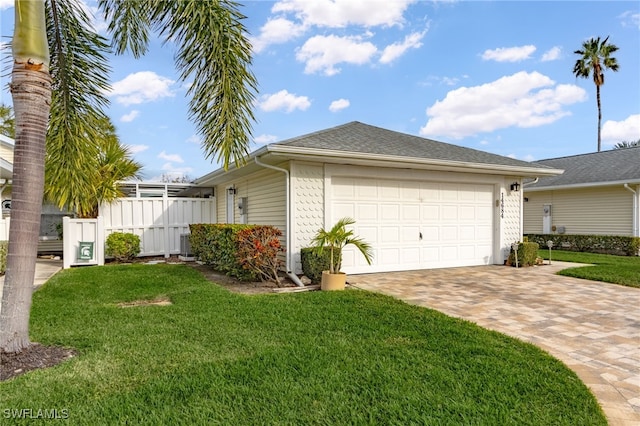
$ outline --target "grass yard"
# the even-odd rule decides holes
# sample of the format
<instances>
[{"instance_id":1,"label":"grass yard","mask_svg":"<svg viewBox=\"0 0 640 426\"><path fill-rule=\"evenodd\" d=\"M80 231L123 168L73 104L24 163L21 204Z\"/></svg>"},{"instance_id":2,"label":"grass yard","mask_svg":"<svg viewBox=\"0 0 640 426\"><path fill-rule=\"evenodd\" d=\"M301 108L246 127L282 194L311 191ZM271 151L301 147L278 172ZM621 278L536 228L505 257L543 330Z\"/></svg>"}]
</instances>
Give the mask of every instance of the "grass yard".
<instances>
[{"instance_id":1,"label":"grass yard","mask_svg":"<svg viewBox=\"0 0 640 426\"><path fill-rule=\"evenodd\" d=\"M552 260L581 263L590 264L590 266L577 267L564 270L558 273L561 275L612 283L633 287L640 287L640 257L636 256L616 256L612 255L556 250L552 250L551 256ZM549 249L540 249L538 255L545 259L549 258Z\"/></svg>"},{"instance_id":2,"label":"grass yard","mask_svg":"<svg viewBox=\"0 0 640 426\"><path fill-rule=\"evenodd\" d=\"M70 269L57 274L34 295L31 332L33 342L78 348L80 356L53 368L33 371L0 384L0 423L27 424L34 420L6 420L9 410L65 410L72 425L128 424L167 425L228 424L232 425L365 424L406 425L606 425L606 420L594 397L570 369L534 346L427 309L409 305L386 296L357 290L246 296L232 293L204 279L200 273L186 265L120 265ZM173 305L119 307L119 303L160 298L169 298Z\"/></svg>"}]
</instances>

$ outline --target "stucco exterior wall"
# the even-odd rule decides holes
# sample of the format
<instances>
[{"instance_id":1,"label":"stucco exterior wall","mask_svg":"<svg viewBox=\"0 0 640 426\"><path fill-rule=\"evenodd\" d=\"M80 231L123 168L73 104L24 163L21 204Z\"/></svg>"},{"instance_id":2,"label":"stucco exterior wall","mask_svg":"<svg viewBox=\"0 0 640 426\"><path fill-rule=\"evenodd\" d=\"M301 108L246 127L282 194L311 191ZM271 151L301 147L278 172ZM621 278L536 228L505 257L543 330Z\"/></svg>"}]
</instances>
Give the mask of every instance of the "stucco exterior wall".
<instances>
[{"instance_id":1,"label":"stucco exterior wall","mask_svg":"<svg viewBox=\"0 0 640 426\"><path fill-rule=\"evenodd\" d=\"M543 233L543 207L546 203L551 205L551 225L558 227L564 227L567 234L621 235L626 236L632 236L633 230L632 214L633 204L633 194L621 185L606 187L570 189L550 191L527 191L524 195L528 201L523 202L524 210L524 233Z\"/></svg>"}]
</instances>

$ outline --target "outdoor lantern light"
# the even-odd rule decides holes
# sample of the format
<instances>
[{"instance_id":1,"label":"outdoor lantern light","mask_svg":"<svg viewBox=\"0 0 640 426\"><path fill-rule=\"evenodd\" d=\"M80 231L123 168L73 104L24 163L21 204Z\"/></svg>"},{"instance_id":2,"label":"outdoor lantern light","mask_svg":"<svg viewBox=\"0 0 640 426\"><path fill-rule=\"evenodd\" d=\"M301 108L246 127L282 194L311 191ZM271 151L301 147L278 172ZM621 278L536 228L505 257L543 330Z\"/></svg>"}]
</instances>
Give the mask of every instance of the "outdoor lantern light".
<instances>
[{"instance_id":1,"label":"outdoor lantern light","mask_svg":"<svg viewBox=\"0 0 640 426\"><path fill-rule=\"evenodd\" d=\"M551 250L553 246L553 241L551 240L549 240L546 242L549 249L549 265L551 265Z\"/></svg>"},{"instance_id":2,"label":"outdoor lantern light","mask_svg":"<svg viewBox=\"0 0 640 426\"><path fill-rule=\"evenodd\" d=\"M236 193L236 191L235 187L229 187L227 190L229 195L235 195Z\"/></svg>"},{"instance_id":3,"label":"outdoor lantern light","mask_svg":"<svg viewBox=\"0 0 640 426\"><path fill-rule=\"evenodd\" d=\"M510 190L513 192L518 192L520 187L520 184L517 182L515 182L510 185Z\"/></svg>"}]
</instances>

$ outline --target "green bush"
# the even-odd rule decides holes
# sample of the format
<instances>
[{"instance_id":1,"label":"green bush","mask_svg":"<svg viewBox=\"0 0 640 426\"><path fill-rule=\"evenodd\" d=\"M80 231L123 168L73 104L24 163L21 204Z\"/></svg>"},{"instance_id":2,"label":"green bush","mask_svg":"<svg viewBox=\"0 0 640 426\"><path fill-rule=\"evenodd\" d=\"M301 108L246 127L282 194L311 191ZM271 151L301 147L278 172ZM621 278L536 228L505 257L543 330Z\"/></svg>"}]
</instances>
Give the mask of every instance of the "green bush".
<instances>
[{"instance_id":1,"label":"green bush","mask_svg":"<svg viewBox=\"0 0 640 426\"><path fill-rule=\"evenodd\" d=\"M301 248L301 260L303 272L314 284L320 284L322 276L322 271L329 270L330 260L330 249L323 250L320 254L315 247Z\"/></svg>"},{"instance_id":2,"label":"green bush","mask_svg":"<svg viewBox=\"0 0 640 426\"><path fill-rule=\"evenodd\" d=\"M136 257L140 252L140 239L136 234L128 233L114 232L109 235L106 240L106 255L114 257L118 261L129 261Z\"/></svg>"},{"instance_id":3,"label":"green bush","mask_svg":"<svg viewBox=\"0 0 640 426\"><path fill-rule=\"evenodd\" d=\"M531 266L536 264L537 255L539 247L539 244L532 242L520 242L518 246L517 255L518 265L519 267L526 266ZM507 264L512 266L516 266L516 262L515 253L512 247L510 253Z\"/></svg>"},{"instance_id":4,"label":"green bush","mask_svg":"<svg viewBox=\"0 0 640 426\"><path fill-rule=\"evenodd\" d=\"M259 273L247 263L243 263L237 258L240 250L238 234L244 231L263 228L272 230L256 231L246 231L250 232L264 232L265 235L280 231L273 227L267 226L232 224L190 224L190 242L192 251L195 257L205 264L211 266L216 270L244 281L254 281L261 278ZM277 258L266 260L268 256L262 253L262 260L256 261L253 266L260 264L263 268L267 263L277 262ZM243 257L248 258L247 247L243 247ZM255 251L252 256L258 255Z\"/></svg>"},{"instance_id":5,"label":"green bush","mask_svg":"<svg viewBox=\"0 0 640 426\"><path fill-rule=\"evenodd\" d=\"M538 243L542 248L547 248L547 241L553 241L553 249L596 253L631 256L637 256L640 250L640 238L636 237L603 235L579 235L557 234L528 234L530 241Z\"/></svg>"},{"instance_id":6,"label":"green bush","mask_svg":"<svg viewBox=\"0 0 640 426\"><path fill-rule=\"evenodd\" d=\"M0 275L4 274L6 270L6 262L7 258L8 242L6 241L0 241Z\"/></svg>"}]
</instances>

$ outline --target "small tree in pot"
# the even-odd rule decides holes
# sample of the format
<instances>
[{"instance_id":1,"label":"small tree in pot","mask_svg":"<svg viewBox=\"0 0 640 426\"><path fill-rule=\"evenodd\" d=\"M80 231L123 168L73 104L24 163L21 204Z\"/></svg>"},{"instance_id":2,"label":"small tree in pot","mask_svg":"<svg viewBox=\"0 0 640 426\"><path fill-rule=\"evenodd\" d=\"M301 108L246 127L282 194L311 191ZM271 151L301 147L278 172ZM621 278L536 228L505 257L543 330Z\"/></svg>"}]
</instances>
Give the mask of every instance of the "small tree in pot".
<instances>
[{"instance_id":1,"label":"small tree in pot","mask_svg":"<svg viewBox=\"0 0 640 426\"><path fill-rule=\"evenodd\" d=\"M346 274L340 271L342 263L342 249L348 245L354 245L363 255L368 264L371 264L373 256L372 247L366 242L353 234L353 230L347 229L347 226L354 224L356 222L351 218L346 217L339 220L330 230L320 229L312 241L318 253L322 253L325 250L329 250L330 254L329 271L323 271L321 286L321 290L340 290L344 289L346 281Z\"/></svg>"}]
</instances>

